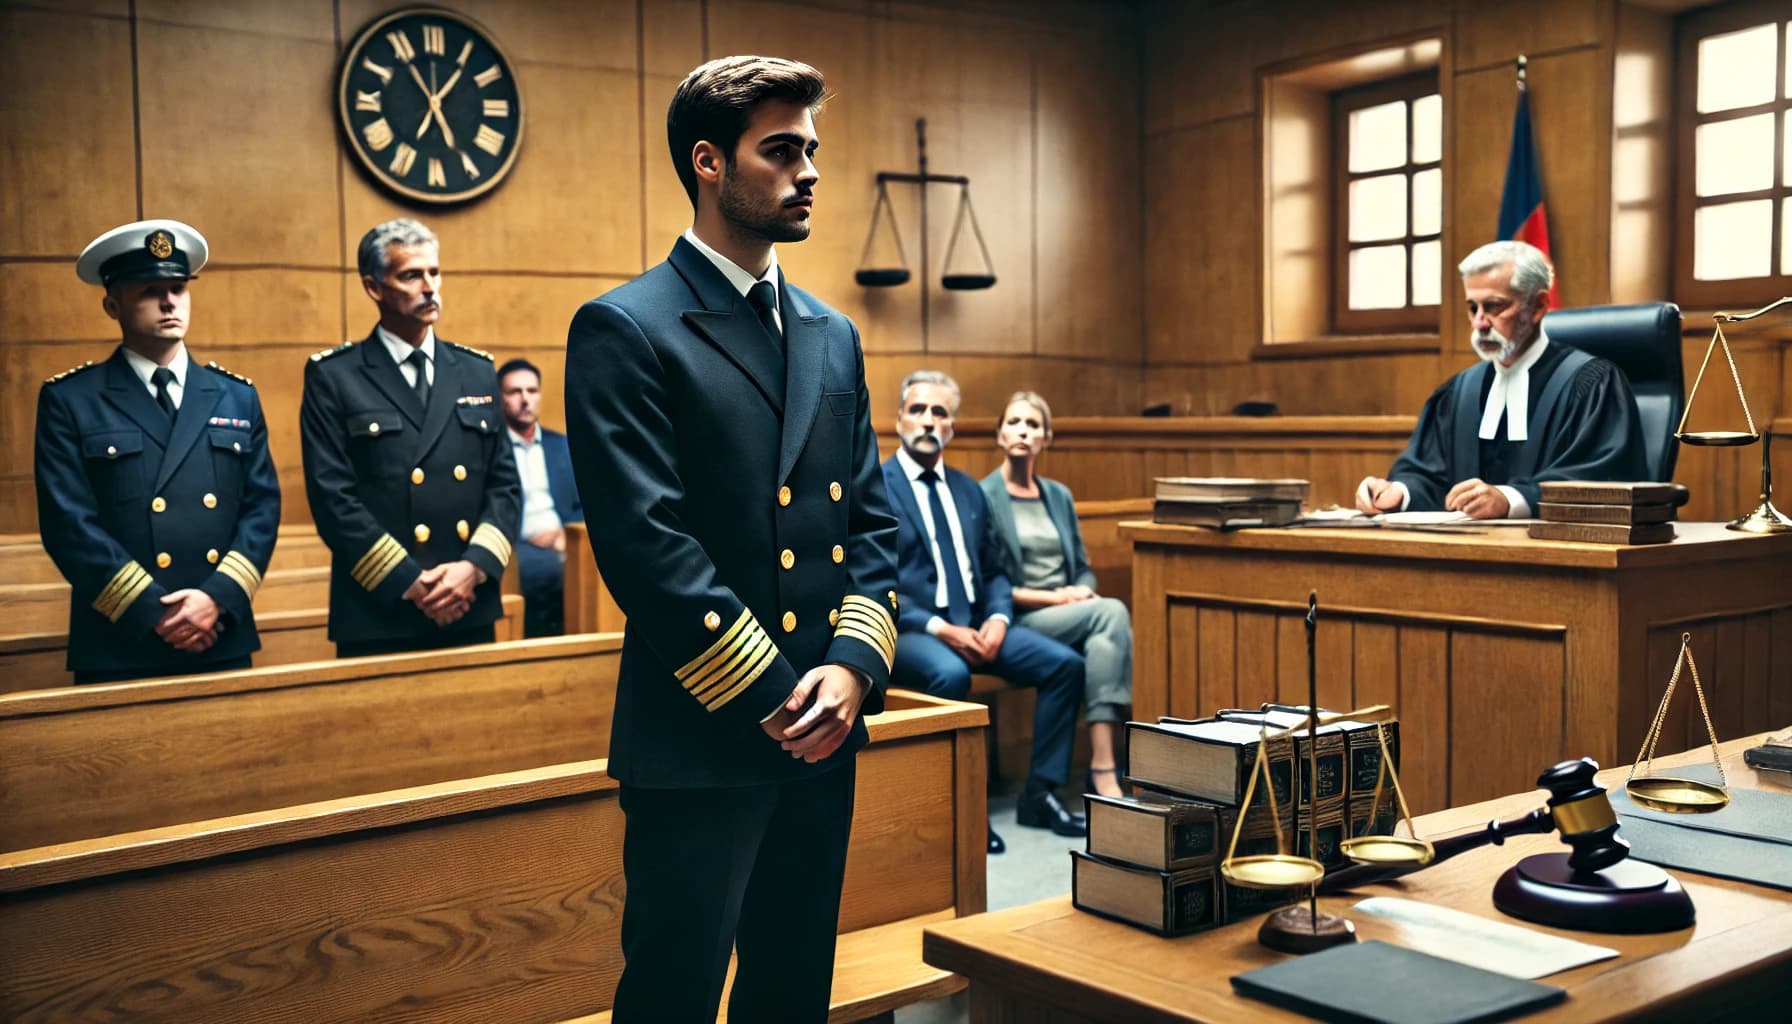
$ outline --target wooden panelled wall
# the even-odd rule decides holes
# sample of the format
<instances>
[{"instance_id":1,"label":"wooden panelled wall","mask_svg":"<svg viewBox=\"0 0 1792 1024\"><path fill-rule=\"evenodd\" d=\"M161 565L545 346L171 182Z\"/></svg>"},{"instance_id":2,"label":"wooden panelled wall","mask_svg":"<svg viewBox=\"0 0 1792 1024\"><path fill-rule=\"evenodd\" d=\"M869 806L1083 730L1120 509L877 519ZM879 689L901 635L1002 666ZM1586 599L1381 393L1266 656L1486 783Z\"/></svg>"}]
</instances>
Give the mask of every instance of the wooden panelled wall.
<instances>
[{"instance_id":1,"label":"wooden panelled wall","mask_svg":"<svg viewBox=\"0 0 1792 1024\"><path fill-rule=\"evenodd\" d=\"M9 397L0 428L0 532L36 530L30 456L36 391L44 376L108 353L117 336L95 290L76 281L72 259L99 232L141 216L182 218L206 233L214 259L195 288L192 352L256 379L266 409L289 522L306 522L296 425L302 366L308 354L369 331L374 317L353 273L355 244L368 226L401 213L421 216L442 238L445 273L443 337L539 362L549 376L544 422L557 427L565 326L577 305L659 262L691 215L664 148L664 110L677 81L704 58L742 51L806 59L824 70L835 97L819 120L821 181L814 237L780 250L791 275L861 324L880 420L892 418L900 375L924 363L957 374L974 400L992 405L1017 385L1045 390L1069 413L1136 412L1140 366L1137 28L1133 12L1090 0L584 0L453 0L448 4L492 29L517 68L528 106L527 136L512 178L493 195L456 211L410 210L375 190L344 156L332 113L336 63L347 38L398 0L39 0L0 0L0 304L0 392ZM915 169L914 119L927 117L930 169L968 175L1000 283L984 292L931 292L930 330L922 343L919 286L864 290L851 281L873 210L875 171ZM958 194L935 185L927 192L933 274L940 272ZM912 264L919 235L919 190L898 186L891 197Z\"/></svg>"}]
</instances>

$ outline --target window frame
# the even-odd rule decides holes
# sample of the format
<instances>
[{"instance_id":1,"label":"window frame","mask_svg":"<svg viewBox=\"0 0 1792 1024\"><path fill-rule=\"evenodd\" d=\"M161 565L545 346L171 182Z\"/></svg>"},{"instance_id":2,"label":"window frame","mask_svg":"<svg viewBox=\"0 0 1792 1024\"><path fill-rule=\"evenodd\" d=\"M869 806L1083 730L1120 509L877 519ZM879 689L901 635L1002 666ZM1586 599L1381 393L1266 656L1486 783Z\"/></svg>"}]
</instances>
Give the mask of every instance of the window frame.
<instances>
[{"instance_id":1,"label":"window frame","mask_svg":"<svg viewBox=\"0 0 1792 1024\"><path fill-rule=\"evenodd\" d=\"M1675 23L1677 87L1674 103L1676 166L1673 260L1676 299L1683 305L1699 308L1741 305L1751 307L1776 296L1792 293L1792 269L1783 258L1787 234L1792 228L1785 214L1792 189L1786 178L1785 154L1787 125L1792 116L1792 97L1784 96L1788 57L1787 18L1783 3L1761 0L1688 13ZM1776 56L1774 75L1776 97L1765 103L1701 116L1697 110L1698 48L1704 38L1771 22L1775 26ZM1697 153L1695 140L1698 126L1765 113L1773 114L1772 177L1767 189L1703 199L1696 196ZM1694 278L1695 239L1693 218L1700 207L1763 199L1770 200L1769 274L1761 277L1703 280Z\"/></svg>"},{"instance_id":2,"label":"window frame","mask_svg":"<svg viewBox=\"0 0 1792 1024\"><path fill-rule=\"evenodd\" d=\"M1444 231L1442 184L1444 150L1441 123L1439 159L1415 164L1411 157L1414 132L1413 104L1420 98L1441 94L1438 71L1434 68L1334 91L1331 97L1332 143L1331 168L1333 189L1332 226L1333 273L1331 284L1331 331L1339 336L1439 329L1442 304L1412 305L1412 248L1423 242L1438 242L1441 255ZM1366 172L1352 172L1349 168L1349 115L1354 111L1398 100L1407 102L1406 149L1402 164ZM1406 233L1402 236L1359 243L1349 241L1349 187L1353 181L1396 174L1405 176L1407 187ZM1349 255L1354 249L1382 247L1401 244L1406 250L1407 258L1403 287L1408 304L1396 308L1354 309L1349 308ZM1437 233L1414 234L1414 176L1435 169L1441 178Z\"/></svg>"}]
</instances>

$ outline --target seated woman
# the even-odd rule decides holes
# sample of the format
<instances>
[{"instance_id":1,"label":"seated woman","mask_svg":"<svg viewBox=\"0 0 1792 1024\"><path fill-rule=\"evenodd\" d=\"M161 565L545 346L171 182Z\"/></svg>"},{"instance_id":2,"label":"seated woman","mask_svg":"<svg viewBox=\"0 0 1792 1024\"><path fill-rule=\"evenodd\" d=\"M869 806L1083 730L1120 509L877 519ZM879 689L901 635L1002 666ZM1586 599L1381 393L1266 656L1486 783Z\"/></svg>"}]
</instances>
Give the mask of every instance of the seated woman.
<instances>
[{"instance_id":1,"label":"seated woman","mask_svg":"<svg viewBox=\"0 0 1792 1024\"><path fill-rule=\"evenodd\" d=\"M1052 439L1050 406L1036 393L1023 391L1013 394L998 424L997 444L1006 456L1004 464L980 482L989 502L992 527L1000 538L1004 573L1012 584L1016 622L1065 643L1084 655L1086 672L1085 699L1091 738L1091 767L1087 791L1120 796L1116 750L1119 733L1130 709L1132 688L1132 634L1129 611L1119 599L1098 596L1070 491L1063 484L1036 475L1037 461Z\"/></svg>"}]
</instances>

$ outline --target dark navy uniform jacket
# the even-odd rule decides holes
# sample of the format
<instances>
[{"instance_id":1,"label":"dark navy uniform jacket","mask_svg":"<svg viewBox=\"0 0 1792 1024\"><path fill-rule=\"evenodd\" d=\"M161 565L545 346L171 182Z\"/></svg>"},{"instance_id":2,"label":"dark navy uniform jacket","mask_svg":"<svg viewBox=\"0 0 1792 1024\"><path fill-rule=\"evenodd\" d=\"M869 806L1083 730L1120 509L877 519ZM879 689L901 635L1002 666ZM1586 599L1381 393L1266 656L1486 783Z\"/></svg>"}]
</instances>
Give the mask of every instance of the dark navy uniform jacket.
<instances>
[{"instance_id":1,"label":"dark navy uniform jacket","mask_svg":"<svg viewBox=\"0 0 1792 1024\"><path fill-rule=\"evenodd\" d=\"M280 516L280 492L258 395L249 381L191 358L180 407L170 421L118 348L110 359L51 378L40 390L36 430L35 470L40 530L45 548L72 586L67 667L75 671L142 671L144 676L202 670L206 664L241 658L261 647L250 605L273 553ZM153 632L166 610L161 597L187 587L203 590L219 605L224 629L210 650L196 654L177 651Z\"/></svg>"},{"instance_id":2,"label":"dark navy uniform jacket","mask_svg":"<svg viewBox=\"0 0 1792 1024\"><path fill-rule=\"evenodd\" d=\"M300 420L307 493L316 528L332 553L329 637L338 643L434 636L441 629L402 596L426 568L463 558L479 566L489 578L476 588L473 606L449 630L488 626L502 616L500 579L510 559L514 534L520 519L520 492L490 355L436 338L433 382L426 410L376 334L312 356L306 368Z\"/></svg>"},{"instance_id":3,"label":"dark navy uniform jacket","mask_svg":"<svg viewBox=\"0 0 1792 1024\"><path fill-rule=\"evenodd\" d=\"M604 502L590 535L598 567L627 619L610 744L609 772L626 784L678 788L744 785L788 780L826 770L867 742L862 716L880 711L895 644L895 521L879 469L858 333L850 320L785 281L780 295L787 357L724 275L683 238L664 264L580 308L569 329L566 386L568 433L579 492ZM847 742L830 758L813 765L791 758L758 724L780 706L806 671L827 662L864 672L873 684Z\"/></svg>"}]
</instances>

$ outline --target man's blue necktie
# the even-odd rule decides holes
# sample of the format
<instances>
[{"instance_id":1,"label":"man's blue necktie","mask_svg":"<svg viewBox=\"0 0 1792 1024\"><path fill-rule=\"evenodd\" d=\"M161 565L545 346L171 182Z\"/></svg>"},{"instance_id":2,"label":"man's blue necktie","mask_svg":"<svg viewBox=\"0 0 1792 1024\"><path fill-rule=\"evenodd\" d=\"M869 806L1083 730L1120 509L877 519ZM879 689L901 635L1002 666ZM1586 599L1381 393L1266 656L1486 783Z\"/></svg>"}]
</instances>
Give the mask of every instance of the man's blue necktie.
<instances>
[{"instance_id":1,"label":"man's blue necktie","mask_svg":"<svg viewBox=\"0 0 1792 1024\"><path fill-rule=\"evenodd\" d=\"M941 477L931 468L921 474L920 479L928 485L933 532L944 566L947 600L947 619L952 625L967 626L971 625L971 607L961 571L957 547L940 492Z\"/></svg>"}]
</instances>

